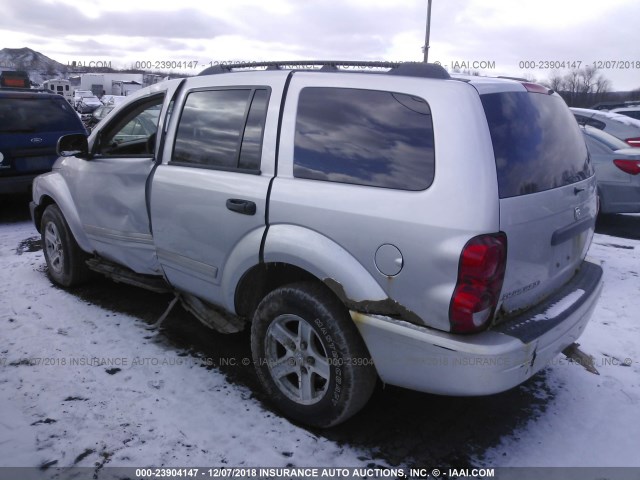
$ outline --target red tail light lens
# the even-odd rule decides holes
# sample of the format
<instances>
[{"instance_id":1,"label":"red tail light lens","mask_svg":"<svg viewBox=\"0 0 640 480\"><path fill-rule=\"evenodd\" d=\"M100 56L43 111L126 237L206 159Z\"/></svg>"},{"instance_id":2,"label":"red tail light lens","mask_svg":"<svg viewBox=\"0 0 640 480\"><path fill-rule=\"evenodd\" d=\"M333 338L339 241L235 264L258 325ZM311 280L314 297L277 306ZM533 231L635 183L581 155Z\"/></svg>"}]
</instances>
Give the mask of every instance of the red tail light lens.
<instances>
[{"instance_id":1,"label":"red tail light lens","mask_svg":"<svg viewBox=\"0 0 640 480\"><path fill-rule=\"evenodd\" d=\"M24 79L20 78L5 78L4 82L6 87L12 87L29 88Z\"/></svg>"},{"instance_id":2,"label":"red tail light lens","mask_svg":"<svg viewBox=\"0 0 640 480\"><path fill-rule=\"evenodd\" d=\"M629 138L624 141L629 144L632 147L640 147L640 137L637 137L633 138Z\"/></svg>"},{"instance_id":3,"label":"red tail light lens","mask_svg":"<svg viewBox=\"0 0 640 480\"><path fill-rule=\"evenodd\" d=\"M612 161L616 166L618 168L626 173L633 175L636 175L640 173L640 160L621 160L617 159Z\"/></svg>"},{"instance_id":4,"label":"red tail light lens","mask_svg":"<svg viewBox=\"0 0 640 480\"><path fill-rule=\"evenodd\" d=\"M535 93L549 94L551 90L548 88L541 85L535 83L525 82L521 82L522 84L528 92Z\"/></svg>"},{"instance_id":5,"label":"red tail light lens","mask_svg":"<svg viewBox=\"0 0 640 480\"><path fill-rule=\"evenodd\" d=\"M457 283L450 303L449 316L452 332L463 333L470 333L479 331L486 327L492 317L498 302L503 283L506 264L507 242L506 234L501 233L496 234L482 235L472 238L465 246L461 254Z\"/></svg>"}]
</instances>

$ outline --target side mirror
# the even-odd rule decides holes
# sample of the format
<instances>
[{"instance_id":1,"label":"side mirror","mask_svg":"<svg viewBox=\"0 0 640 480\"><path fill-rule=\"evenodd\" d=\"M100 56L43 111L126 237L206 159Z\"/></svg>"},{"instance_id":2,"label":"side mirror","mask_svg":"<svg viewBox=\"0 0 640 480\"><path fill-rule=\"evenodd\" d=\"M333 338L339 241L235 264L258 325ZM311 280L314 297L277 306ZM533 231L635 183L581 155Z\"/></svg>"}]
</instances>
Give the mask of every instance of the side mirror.
<instances>
[{"instance_id":1,"label":"side mirror","mask_svg":"<svg viewBox=\"0 0 640 480\"><path fill-rule=\"evenodd\" d=\"M89 156L87 136L83 134L71 134L69 135L65 135L59 138L57 143L56 150L58 156L67 157L74 156L87 158Z\"/></svg>"}]
</instances>

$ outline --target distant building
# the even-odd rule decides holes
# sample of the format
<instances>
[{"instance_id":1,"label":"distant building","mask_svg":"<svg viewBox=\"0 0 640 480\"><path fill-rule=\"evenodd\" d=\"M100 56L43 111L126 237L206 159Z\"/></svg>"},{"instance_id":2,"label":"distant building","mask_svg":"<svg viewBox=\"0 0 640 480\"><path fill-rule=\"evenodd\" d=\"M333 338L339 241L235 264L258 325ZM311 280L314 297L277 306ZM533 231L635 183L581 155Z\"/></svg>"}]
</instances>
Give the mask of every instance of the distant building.
<instances>
[{"instance_id":1,"label":"distant building","mask_svg":"<svg viewBox=\"0 0 640 480\"><path fill-rule=\"evenodd\" d=\"M121 73L87 73L79 75L80 83L76 85L76 77L70 77L71 85L76 89L92 91L96 96L102 96L103 94L116 95L127 95L143 87L143 74Z\"/></svg>"}]
</instances>

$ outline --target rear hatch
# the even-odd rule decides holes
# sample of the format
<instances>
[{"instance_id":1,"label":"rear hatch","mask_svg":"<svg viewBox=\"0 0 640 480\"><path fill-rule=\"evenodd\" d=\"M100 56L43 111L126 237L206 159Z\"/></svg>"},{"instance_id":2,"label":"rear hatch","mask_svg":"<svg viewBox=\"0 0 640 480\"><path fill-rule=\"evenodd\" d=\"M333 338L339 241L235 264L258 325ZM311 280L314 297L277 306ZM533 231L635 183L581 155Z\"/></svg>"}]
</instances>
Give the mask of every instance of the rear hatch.
<instances>
[{"instance_id":1,"label":"rear hatch","mask_svg":"<svg viewBox=\"0 0 640 480\"><path fill-rule=\"evenodd\" d=\"M582 134L573 116L561 98L536 85L520 91L482 93L481 98L488 121L495 154L500 200L500 229L507 234L507 264L501 297L502 305L496 321L500 321L505 315L532 307L556 291L573 277L581 266L593 236L597 209L595 177Z\"/></svg>"},{"instance_id":2,"label":"rear hatch","mask_svg":"<svg viewBox=\"0 0 640 480\"><path fill-rule=\"evenodd\" d=\"M26 97L17 95L0 97L0 177L39 173L50 170L57 157L56 152L56 145L60 136L72 133L85 133L84 127L75 113L68 103L60 97L33 95Z\"/></svg>"}]
</instances>

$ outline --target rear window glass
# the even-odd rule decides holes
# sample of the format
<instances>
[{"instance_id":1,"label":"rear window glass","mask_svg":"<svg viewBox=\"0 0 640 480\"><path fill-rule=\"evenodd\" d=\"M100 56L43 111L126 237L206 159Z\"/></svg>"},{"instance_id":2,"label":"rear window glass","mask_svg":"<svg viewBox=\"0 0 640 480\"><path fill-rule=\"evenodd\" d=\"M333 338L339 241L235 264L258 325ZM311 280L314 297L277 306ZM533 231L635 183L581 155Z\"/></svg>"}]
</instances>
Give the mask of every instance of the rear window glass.
<instances>
[{"instance_id":1,"label":"rear window glass","mask_svg":"<svg viewBox=\"0 0 640 480\"><path fill-rule=\"evenodd\" d=\"M81 131L82 126L78 117L71 107L68 102L59 97L54 99L46 98L0 98L0 132L5 133L57 132L74 130Z\"/></svg>"},{"instance_id":2,"label":"rear window glass","mask_svg":"<svg viewBox=\"0 0 640 480\"><path fill-rule=\"evenodd\" d=\"M431 111L427 103L422 99L414 96L386 91L339 88L303 88L300 95L296 123L293 176L301 178L407 190L424 190L430 186L434 177L434 146Z\"/></svg>"},{"instance_id":3,"label":"rear window glass","mask_svg":"<svg viewBox=\"0 0 640 480\"><path fill-rule=\"evenodd\" d=\"M500 198L505 198L535 193L563 186L583 180L594 174L592 169L583 137L578 125L570 111L560 97L536 93L518 92L504 92L481 95L481 99L487 118L494 149Z\"/></svg>"}]
</instances>

